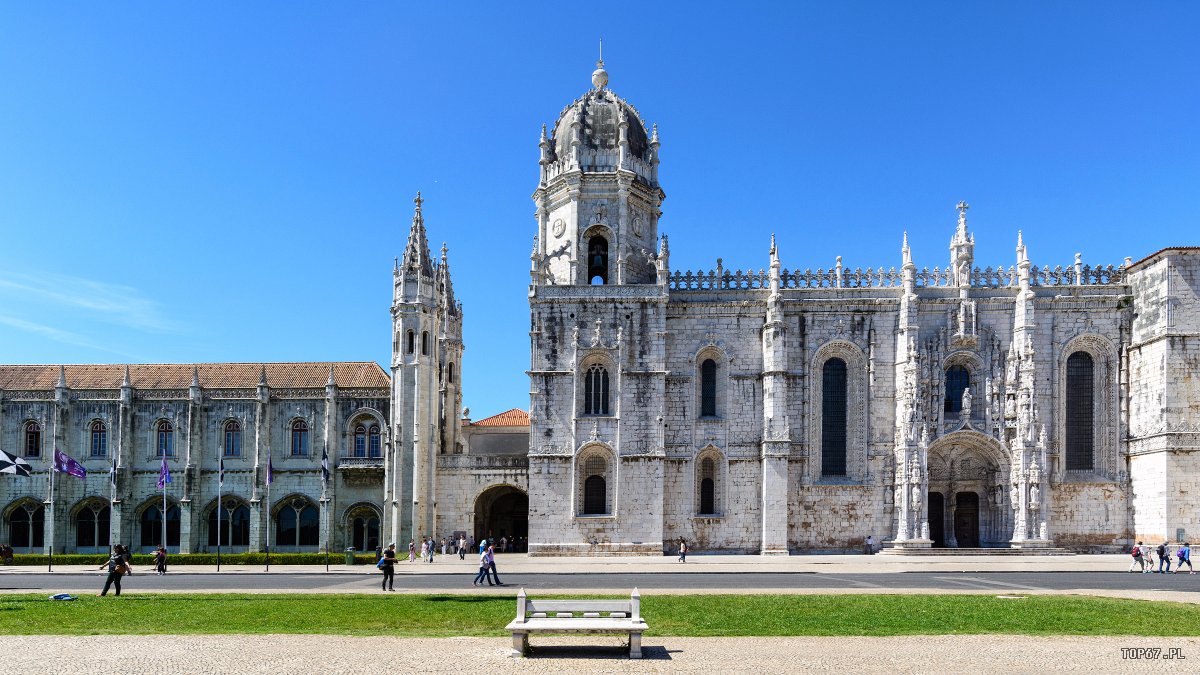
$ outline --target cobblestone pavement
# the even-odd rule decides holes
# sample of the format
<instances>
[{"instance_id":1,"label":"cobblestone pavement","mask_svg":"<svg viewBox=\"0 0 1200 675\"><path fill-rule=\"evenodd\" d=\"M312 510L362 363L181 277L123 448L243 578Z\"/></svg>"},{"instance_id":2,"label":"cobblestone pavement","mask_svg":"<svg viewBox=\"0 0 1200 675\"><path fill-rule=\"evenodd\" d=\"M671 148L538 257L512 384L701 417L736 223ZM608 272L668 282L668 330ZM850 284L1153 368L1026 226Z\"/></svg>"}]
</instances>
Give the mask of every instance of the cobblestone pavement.
<instances>
[{"instance_id":1,"label":"cobblestone pavement","mask_svg":"<svg viewBox=\"0 0 1200 675\"><path fill-rule=\"evenodd\" d=\"M884 637L728 638L645 638L643 661L624 659L619 638L591 636L533 638L534 653L527 659L509 657L510 640L503 638L405 638L283 635L225 636L20 636L7 638L6 671L16 673L79 673L298 674L467 671L492 673L581 672L859 672L926 673L1071 671L1076 672L1191 671L1200 659L1200 638L1088 637L1039 637L996 635ZM1187 660L1166 660L1172 649ZM1135 654L1128 649L1145 648Z\"/></svg>"}]
</instances>

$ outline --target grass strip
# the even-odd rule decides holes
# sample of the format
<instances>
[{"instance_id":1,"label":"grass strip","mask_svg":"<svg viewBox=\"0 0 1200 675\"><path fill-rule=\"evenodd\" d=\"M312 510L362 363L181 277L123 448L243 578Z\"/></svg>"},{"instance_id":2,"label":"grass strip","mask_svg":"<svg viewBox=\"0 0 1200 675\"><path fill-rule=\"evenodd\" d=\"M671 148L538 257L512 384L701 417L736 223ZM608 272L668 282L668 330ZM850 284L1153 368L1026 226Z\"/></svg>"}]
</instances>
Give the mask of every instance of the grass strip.
<instances>
[{"instance_id":1,"label":"grass strip","mask_svg":"<svg viewBox=\"0 0 1200 675\"><path fill-rule=\"evenodd\" d=\"M978 595L644 595L643 614L649 623L651 636L863 636L979 634L1200 636L1200 605L1063 595L1007 599ZM83 597L73 602L52 601L35 595L0 595L0 634L18 635L161 634L263 634L267 633L410 636L415 637L502 636L515 611L515 596L418 595L335 595L135 594L114 598Z\"/></svg>"}]
</instances>

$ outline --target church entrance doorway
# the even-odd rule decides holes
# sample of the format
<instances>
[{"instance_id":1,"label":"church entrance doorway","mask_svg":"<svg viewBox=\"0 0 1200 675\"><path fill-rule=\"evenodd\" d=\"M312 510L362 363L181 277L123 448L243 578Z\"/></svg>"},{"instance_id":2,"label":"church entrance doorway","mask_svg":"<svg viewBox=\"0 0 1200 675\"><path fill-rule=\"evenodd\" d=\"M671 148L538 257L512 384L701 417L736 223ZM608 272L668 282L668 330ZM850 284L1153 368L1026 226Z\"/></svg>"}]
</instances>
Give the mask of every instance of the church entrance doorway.
<instances>
[{"instance_id":1,"label":"church entrance doorway","mask_svg":"<svg viewBox=\"0 0 1200 675\"><path fill-rule=\"evenodd\" d=\"M928 517L930 538L933 542L932 547L946 547L943 524L944 518L944 504L943 495L939 492L930 492L928 496Z\"/></svg>"},{"instance_id":2,"label":"church entrance doorway","mask_svg":"<svg viewBox=\"0 0 1200 675\"><path fill-rule=\"evenodd\" d=\"M475 503L474 520L474 535L477 542L485 538L499 545L502 538L510 544L508 550L521 553L526 549L528 538L528 495L523 491L511 485L502 485L489 488L480 494Z\"/></svg>"},{"instance_id":3,"label":"church entrance doorway","mask_svg":"<svg viewBox=\"0 0 1200 675\"><path fill-rule=\"evenodd\" d=\"M959 547L968 548L978 548L980 544L979 531L979 499L977 494L973 492L958 492L955 498L956 506L954 512L954 524L955 536Z\"/></svg>"}]
</instances>

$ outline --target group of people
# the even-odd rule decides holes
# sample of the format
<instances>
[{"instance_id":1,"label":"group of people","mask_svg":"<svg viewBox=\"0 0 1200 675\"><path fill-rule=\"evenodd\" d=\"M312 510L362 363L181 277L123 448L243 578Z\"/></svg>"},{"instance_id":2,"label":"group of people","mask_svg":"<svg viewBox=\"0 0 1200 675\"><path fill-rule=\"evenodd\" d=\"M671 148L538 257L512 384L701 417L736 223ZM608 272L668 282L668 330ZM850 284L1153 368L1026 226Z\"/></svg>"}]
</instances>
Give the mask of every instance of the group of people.
<instances>
[{"instance_id":1,"label":"group of people","mask_svg":"<svg viewBox=\"0 0 1200 675\"><path fill-rule=\"evenodd\" d=\"M1132 561L1128 571L1132 572L1139 571L1143 573L1178 573L1186 563L1190 574L1195 574L1190 558L1190 547L1188 542L1183 542L1181 546L1172 552L1170 543L1165 541L1156 547L1149 546L1140 541L1131 549ZM1172 572L1172 556L1176 559L1175 570ZM1158 560L1158 570L1155 569L1155 555Z\"/></svg>"},{"instance_id":2,"label":"group of people","mask_svg":"<svg viewBox=\"0 0 1200 675\"><path fill-rule=\"evenodd\" d=\"M103 569L107 568L108 574L102 590L98 595L105 596L112 587L115 591L115 596L121 596L121 577L132 574L132 554L128 546L117 544L112 547L112 552L107 561L101 564L98 569ZM157 575L165 575L167 571L167 550L161 545L153 552L154 558L154 568Z\"/></svg>"},{"instance_id":3,"label":"group of people","mask_svg":"<svg viewBox=\"0 0 1200 675\"><path fill-rule=\"evenodd\" d=\"M489 543L486 538L479 542L479 570L472 585L479 585L486 580L489 586L504 585L499 579L495 561L495 546ZM377 565L382 573L381 590L385 592L394 591L395 566L399 560L396 556L396 545L392 542L382 553ZM432 561L434 539L428 538L423 541L420 551L423 560ZM461 536L454 544L455 550L459 553L460 559L464 559L469 544L466 536ZM409 561L412 562L415 558L416 549L415 540L410 540L409 549ZM443 548L443 554L448 551ZM447 545L443 539L443 546Z\"/></svg>"},{"instance_id":4,"label":"group of people","mask_svg":"<svg viewBox=\"0 0 1200 675\"><path fill-rule=\"evenodd\" d=\"M495 547L489 543L487 539L483 539L480 543L479 564L479 570L473 582L473 585L480 585L483 580L486 580L489 586L497 585L501 586L505 585L498 578L495 561ZM495 582L493 585L493 578Z\"/></svg>"}]
</instances>

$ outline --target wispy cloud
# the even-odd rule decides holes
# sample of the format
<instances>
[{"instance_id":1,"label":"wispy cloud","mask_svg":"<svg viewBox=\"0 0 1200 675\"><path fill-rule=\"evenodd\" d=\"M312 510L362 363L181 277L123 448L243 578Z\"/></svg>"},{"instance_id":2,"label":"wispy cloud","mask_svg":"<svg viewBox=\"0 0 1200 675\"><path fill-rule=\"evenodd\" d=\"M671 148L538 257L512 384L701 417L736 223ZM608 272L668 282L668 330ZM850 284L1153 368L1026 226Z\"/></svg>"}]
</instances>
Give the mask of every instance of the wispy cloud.
<instances>
[{"instance_id":1,"label":"wispy cloud","mask_svg":"<svg viewBox=\"0 0 1200 675\"><path fill-rule=\"evenodd\" d=\"M128 357L135 358L133 355L98 344L81 335L42 324L0 314L0 324L5 325L53 340L62 343L110 353Z\"/></svg>"},{"instance_id":2,"label":"wispy cloud","mask_svg":"<svg viewBox=\"0 0 1200 675\"><path fill-rule=\"evenodd\" d=\"M51 273L34 276L0 271L0 297L7 296L10 301L38 302L43 305L50 304L63 309L73 309L94 312L98 320L140 330L164 333L177 332L178 326L164 317L158 303L145 297L138 289L129 286L106 283L84 278ZM53 331L58 329L26 321L31 326L38 326ZM23 321L9 316L8 324L19 328L13 321ZM57 331L69 335L68 331Z\"/></svg>"}]
</instances>

